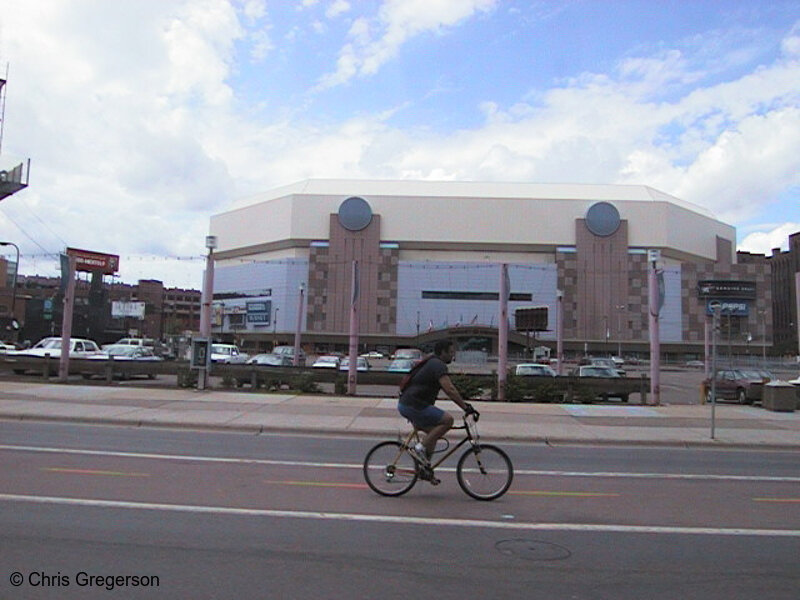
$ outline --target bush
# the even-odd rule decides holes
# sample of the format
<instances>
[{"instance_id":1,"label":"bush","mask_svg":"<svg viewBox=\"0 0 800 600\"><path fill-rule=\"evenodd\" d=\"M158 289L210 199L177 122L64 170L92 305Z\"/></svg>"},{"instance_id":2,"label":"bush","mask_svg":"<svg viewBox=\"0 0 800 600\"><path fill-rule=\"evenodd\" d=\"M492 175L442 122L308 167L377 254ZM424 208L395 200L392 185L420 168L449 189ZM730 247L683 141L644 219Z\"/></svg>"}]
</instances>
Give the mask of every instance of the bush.
<instances>
[{"instance_id":1,"label":"bush","mask_svg":"<svg viewBox=\"0 0 800 600\"><path fill-rule=\"evenodd\" d=\"M304 393L319 393L320 389L312 374L308 373L303 373L292 378L290 382L290 387L294 390Z\"/></svg>"},{"instance_id":2,"label":"bush","mask_svg":"<svg viewBox=\"0 0 800 600\"><path fill-rule=\"evenodd\" d=\"M467 400L480 398L483 393L483 386L480 378L474 376L462 374L451 374L450 379L462 397Z\"/></svg>"},{"instance_id":3,"label":"bush","mask_svg":"<svg viewBox=\"0 0 800 600\"><path fill-rule=\"evenodd\" d=\"M198 371L187 368L183 368L177 370L177 385L180 387L187 388L196 387L198 382Z\"/></svg>"}]
</instances>

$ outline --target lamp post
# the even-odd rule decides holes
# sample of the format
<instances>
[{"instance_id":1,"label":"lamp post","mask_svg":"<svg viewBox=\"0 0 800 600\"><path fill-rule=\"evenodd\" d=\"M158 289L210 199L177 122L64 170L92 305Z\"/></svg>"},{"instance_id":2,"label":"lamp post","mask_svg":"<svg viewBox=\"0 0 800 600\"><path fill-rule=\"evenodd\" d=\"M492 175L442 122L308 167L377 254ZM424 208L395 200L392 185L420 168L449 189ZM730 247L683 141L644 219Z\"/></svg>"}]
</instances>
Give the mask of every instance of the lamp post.
<instances>
[{"instance_id":1,"label":"lamp post","mask_svg":"<svg viewBox=\"0 0 800 600\"><path fill-rule=\"evenodd\" d=\"M556 326L557 332L557 371L558 375L563 375L563 370L564 356L563 345L564 323L563 306L564 290L557 290L556 294L557 300L557 322Z\"/></svg>"},{"instance_id":2,"label":"lamp post","mask_svg":"<svg viewBox=\"0 0 800 600\"><path fill-rule=\"evenodd\" d=\"M206 236L205 243L208 252L206 260L206 268L202 295L201 314L200 333L201 337L211 338L211 312L213 296L213 283L214 273L213 252L217 245L217 236Z\"/></svg>"},{"instance_id":3,"label":"lamp post","mask_svg":"<svg viewBox=\"0 0 800 600\"><path fill-rule=\"evenodd\" d=\"M205 239L205 245L208 250L202 297L201 310L200 337L205 339L208 346L208 352L210 357L211 331L211 320L213 293L214 263L213 262L213 251L217 246L217 237L209 235ZM198 380L198 389L206 389L208 384L208 380L210 361L207 361L207 368L201 368Z\"/></svg>"},{"instance_id":4,"label":"lamp post","mask_svg":"<svg viewBox=\"0 0 800 600\"><path fill-rule=\"evenodd\" d=\"M617 355L621 360L622 356L622 343L621 336L622 338L621 329L621 320L622 312L626 309L626 305L620 304L614 306L617 311L618 323L617 339L618 337L618 353Z\"/></svg>"},{"instance_id":5,"label":"lamp post","mask_svg":"<svg viewBox=\"0 0 800 600\"><path fill-rule=\"evenodd\" d=\"M19 327L18 323L16 319L15 306L17 283L17 277L19 268L20 252L19 248L15 243L9 242L0 242L0 246L13 246L16 251L16 262L12 286L11 322L12 329L16 331Z\"/></svg>"},{"instance_id":6,"label":"lamp post","mask_svg":"<svg viewBox=\"0 0 800 600\"><path fill-rule=\"evenodd\" d=\"M304 294L305 290L305 284L301 282L299 289L299 302L298 307L297 322L295 331L294 346L293 366L299 366L299 360L301 341L301 335L303 319Z\"/></svg>"}]
</instances>

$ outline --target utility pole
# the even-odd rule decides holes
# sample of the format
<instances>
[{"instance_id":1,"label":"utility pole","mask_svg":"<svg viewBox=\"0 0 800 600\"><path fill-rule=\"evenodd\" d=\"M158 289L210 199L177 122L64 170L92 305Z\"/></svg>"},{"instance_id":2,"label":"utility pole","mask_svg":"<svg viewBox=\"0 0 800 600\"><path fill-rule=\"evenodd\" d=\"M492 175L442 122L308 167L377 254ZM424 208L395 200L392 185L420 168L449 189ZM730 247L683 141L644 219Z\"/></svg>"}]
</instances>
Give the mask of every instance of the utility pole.
<instances>
[{"instance_id":1,"label":"utility pole","mask_svg":"<svg viewBox=\"0 0 800 600\"><path fill-rule=\"evenodd\" d=\"M660 303L658 262L660 258L660 250L648 250L649 272L649 314L650 356L651 394L656 406L660 405L660 342L659 321Z\"/></svg>"}]
</instances>

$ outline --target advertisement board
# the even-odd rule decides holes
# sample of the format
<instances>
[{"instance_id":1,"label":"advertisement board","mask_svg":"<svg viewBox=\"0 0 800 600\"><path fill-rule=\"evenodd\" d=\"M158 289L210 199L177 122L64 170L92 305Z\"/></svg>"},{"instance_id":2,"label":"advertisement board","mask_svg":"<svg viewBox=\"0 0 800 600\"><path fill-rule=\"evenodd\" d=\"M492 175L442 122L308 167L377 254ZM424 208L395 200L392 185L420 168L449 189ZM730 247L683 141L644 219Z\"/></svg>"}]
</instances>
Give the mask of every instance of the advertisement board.
<instances>
[{"instance_id":1,"label":"advertisement board","mask_svg":"<svg viewBox=\"0 0 800 600\"><path fill-rule=\"evenodd\" d=\"M109 275L114 274L119 270L119 256L73 248L67 248L66 252L68 256L75 257L76 271L89 272L98 272Z\"/></svg>"},{"instance_id":2,"label":"advertisement board","mask_svg":"<svg viewBox=\"0 0 800 600\"><path fill-rule=\"evenodd\" d=\"M720 298L743 299L756 299L756 282L744 281L712 280L703 280L698 282L698 295L702 298Z\"/></svg>"},{"instance_id":3,"label":"advertisement board","mask_svg":"<svg viewBox=\"0 0 800 600\"><path fill-rule=\"evenodd\" d=\"M127 317L139 319L144 319L145 315L145 302L112 301L112 318L125 318Z\"/></svg>"}]
</instances>

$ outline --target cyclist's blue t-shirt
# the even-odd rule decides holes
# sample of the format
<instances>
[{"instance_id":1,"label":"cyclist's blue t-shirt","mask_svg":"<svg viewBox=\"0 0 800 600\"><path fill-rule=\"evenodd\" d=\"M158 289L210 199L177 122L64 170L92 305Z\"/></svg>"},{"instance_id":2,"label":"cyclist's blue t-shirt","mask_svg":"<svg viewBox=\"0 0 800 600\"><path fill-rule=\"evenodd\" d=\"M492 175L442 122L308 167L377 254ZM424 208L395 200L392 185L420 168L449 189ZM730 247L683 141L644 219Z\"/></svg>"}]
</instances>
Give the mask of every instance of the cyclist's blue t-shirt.
<instances>
[{"instance_id":1,"label":"cyclist's blue t-shirt","mask_svg":"<svg viewBox=\"0 0 800 600\"><path fill-rule=\"evenodd\" d=\"M418 409L434 405L441 387L439 379L448 373L447 365L438 356L433 356L414 374L410 382L400 396L399 403Z\"/></svg>"}]
</instances>

